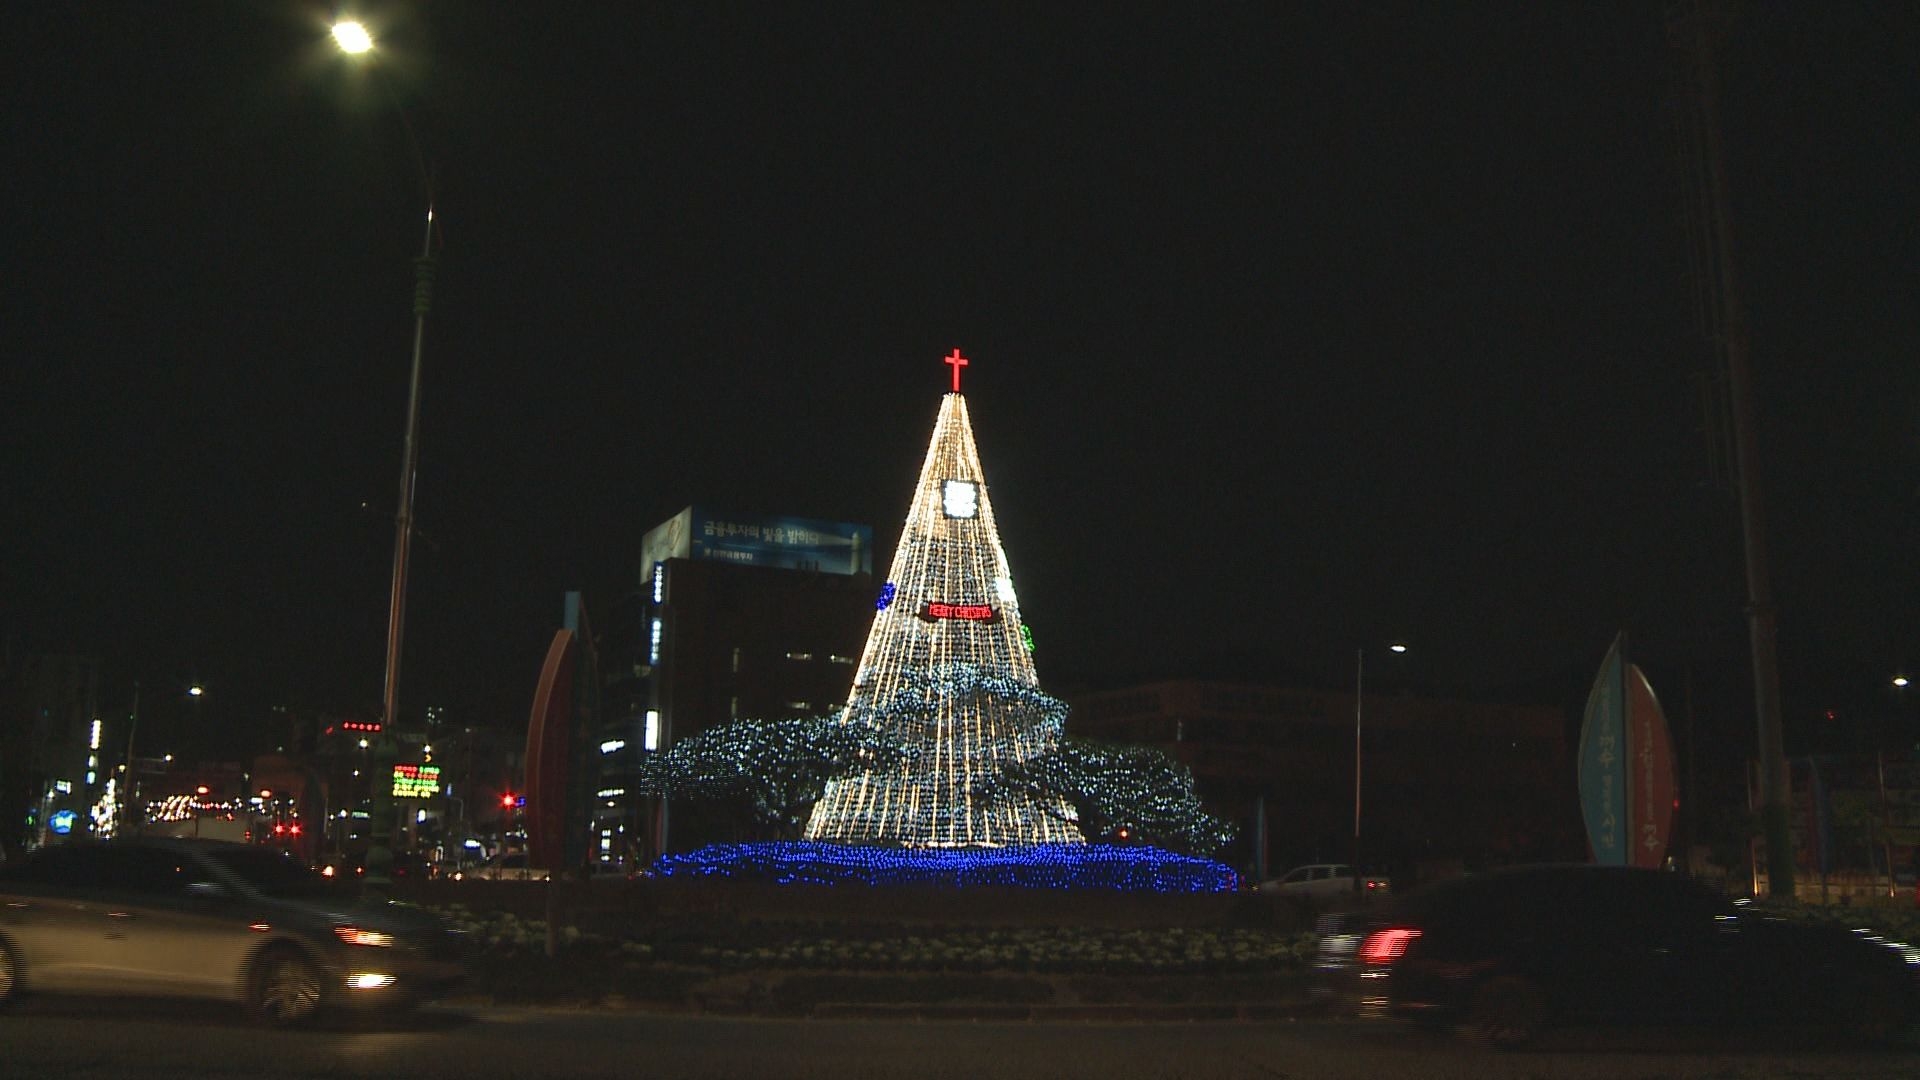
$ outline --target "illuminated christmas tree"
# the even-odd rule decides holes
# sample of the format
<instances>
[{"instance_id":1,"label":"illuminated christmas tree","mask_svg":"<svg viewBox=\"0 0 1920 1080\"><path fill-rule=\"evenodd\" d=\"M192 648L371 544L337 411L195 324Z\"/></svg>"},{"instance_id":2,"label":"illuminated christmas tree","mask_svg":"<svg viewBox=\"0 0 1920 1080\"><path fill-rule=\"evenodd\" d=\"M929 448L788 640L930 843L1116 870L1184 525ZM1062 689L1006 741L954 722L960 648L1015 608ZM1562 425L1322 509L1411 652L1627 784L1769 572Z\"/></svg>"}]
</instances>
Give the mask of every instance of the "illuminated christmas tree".
<instances>
[{"instance_id":1,"label":"illuminated christmas tree","mask_svg":"<svg viewBox=\"0 0 1920 1080\"><path fill-rule=\"evenodd\" d=\"M965 359L956 348L944 361L953 366L953 390L944 397L910 510L841 722L869 727L877 738L907 751L830 783L807 824L806 839L855 844L942 848L1081 843L1073 812L1064 800L1037 792L987 793L1004 769L1034 760L1059 743L1064 710L1040 691L1006 556L997 529L960 382Z\"/></svg>"}]
</instances>

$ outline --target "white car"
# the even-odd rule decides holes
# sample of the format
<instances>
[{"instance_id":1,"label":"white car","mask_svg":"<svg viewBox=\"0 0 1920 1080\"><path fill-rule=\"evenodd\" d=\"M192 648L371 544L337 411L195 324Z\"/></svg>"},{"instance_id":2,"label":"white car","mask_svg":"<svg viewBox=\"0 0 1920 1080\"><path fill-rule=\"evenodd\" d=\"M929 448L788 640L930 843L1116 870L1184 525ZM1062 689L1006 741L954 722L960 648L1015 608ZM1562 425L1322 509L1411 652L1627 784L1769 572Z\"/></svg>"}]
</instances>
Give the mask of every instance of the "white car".
<instances>
[{"instance_id":1,"label":"white car","mask_svg":"<svg viewBox=\"0 0 1920 1080\"><path fill-rule=\"evenodd\" d=\"M397 904L359 899L274 847L203 840L132 838L48 846L0 870L0 1007L24 991L58 993L237 999L260 1020L276 1024L302 1023L329 1006L402 1007L445 995L465 974L465 937L429 912Z\"/></svg>"},{"instance_id":2,"label":"white car","mask_svg":"<svg viewBox=\"0 0 1920 1080\"><path fill-rule=\"evenodd\" d=\"M1261 883L1257 890L1264 894L1309 898L1330 899L1355 892L1355 882L1352 868L1346 864L1310 864L1294 868L1280 878ZM1361 890L1368 897L1386 896L1391 892L1390 880L1382 875L1363 875Z\"/></svg>"}]
</instances>

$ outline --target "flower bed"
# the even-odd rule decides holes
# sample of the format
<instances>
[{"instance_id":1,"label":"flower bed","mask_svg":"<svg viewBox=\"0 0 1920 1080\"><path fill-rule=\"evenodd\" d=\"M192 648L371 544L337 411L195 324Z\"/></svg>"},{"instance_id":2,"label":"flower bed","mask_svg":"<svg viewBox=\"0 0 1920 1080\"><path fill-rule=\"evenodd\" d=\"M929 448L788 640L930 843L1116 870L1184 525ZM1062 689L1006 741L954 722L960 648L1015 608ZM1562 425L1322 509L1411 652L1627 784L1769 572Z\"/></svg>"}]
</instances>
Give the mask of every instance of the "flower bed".
<instances>
[{"instance_id":1,"label":"flower bed","mask_svg":"<svg viewBox=\"0 0 1920 1080\"><path fill-rule=\"evenodd\" d=\"M1226 865L1153 847L1082 844L1047 844L986 848L943 849L865 846L813 842L765 842L710 845L691 852L661 856L653 866L660 876L711 876L762 879L786 885L842 885L887 886L932 884L947 887L1004 887L1180 893L1229 893L1239 886L1239 876Z\"/></svg>"},{"instance_id":2,"label":"flower bed","mask_svg":"<svg viewBox=\"0 0 1920 1080\"><path fill-rule=\"evenodd\" d=\"M1263 1000L1286 994L1304 973L1316 940L1310 932L1242 927L1143 929L1087 927L985 927L685 919L635 925L614 936L562 926L555 935L555 956L546 955L548 924L502 911L474 911L456 905L438 910L471 936L476 948L470 989L500 1002L595 1004L616 1001L673 1007L805 1013L820 1002L976 1002L999 1003Z\"/></svg>"},{"instance_id":3,"label":"flower bed","mask_svg":"<svg viewBox=\"0 0 1920 1080\"><path fill-rule=\"evenodd\" d=\"M884 972L1008 972L1136 974L1205 974L1272 971L1300 967L1313 954L1314 934L1244 927L1125 929L1090 927L939 927L685 919L664 925L638 926L617 937L562 927L556 941L563 950L613 957L629 963L666 963L718 970L814 970ZM473 912L457 906L440 911L471 936L482 952L506 955L545 954L547 923L502 912Z\"/></svg>"}]
</instances>

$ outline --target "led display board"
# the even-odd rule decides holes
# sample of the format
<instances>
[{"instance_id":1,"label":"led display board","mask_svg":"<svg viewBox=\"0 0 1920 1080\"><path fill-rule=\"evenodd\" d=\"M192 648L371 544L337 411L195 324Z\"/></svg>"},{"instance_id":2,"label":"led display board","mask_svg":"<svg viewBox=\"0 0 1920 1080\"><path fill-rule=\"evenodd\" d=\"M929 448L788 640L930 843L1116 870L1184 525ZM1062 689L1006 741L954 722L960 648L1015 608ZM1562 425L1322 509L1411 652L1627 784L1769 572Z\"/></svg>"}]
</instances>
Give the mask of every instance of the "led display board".
<instances>
[{"instance_id":1,"label":"led display board","mask_svg":"<svg viewBox=\"0 0 1920 1080\"><path fill-rule=\"evenodd\" d=\"M960 604L932 601L924 605L919 614L920 618L929 622L948 619L994 623L1000 620L1000 612L992 606L983 604Z\"/></svg>"},{"instance_id":2,"label":"led display board","mask_svg":"<svg viewBox=\"0 0 1920 1080\"><path fill-rule=\"evenodd\" d=\"M432 764L397 763L393 766L392 797L421 798L435 796L441 794L440 767Z\"/></svg>"}]
</instances>

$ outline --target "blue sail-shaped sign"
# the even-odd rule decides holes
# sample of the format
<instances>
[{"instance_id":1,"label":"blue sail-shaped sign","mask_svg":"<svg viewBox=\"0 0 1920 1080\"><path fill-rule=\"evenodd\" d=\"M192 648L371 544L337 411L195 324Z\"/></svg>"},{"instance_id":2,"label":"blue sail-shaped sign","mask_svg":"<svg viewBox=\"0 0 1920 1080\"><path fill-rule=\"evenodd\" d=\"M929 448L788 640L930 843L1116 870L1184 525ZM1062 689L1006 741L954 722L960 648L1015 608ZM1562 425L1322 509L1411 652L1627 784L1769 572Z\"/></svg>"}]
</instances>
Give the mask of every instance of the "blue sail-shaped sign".
<instances>
[{"instance_id":1,"label":"blue sail-shaped sign","mask_svg":"<svg viewBox=\"0 0 1920 1080\"><path fill-rule=\"evenodd\" d=\"M1602 865L1627 865L1631 858L1628 837L1627 746L1626 716L1628 711L1623 635L1617 637L1604 660L1587 701L1578 749L1578 785L1583 818L1595 862Z\"/></svg>"}]
</instances>

